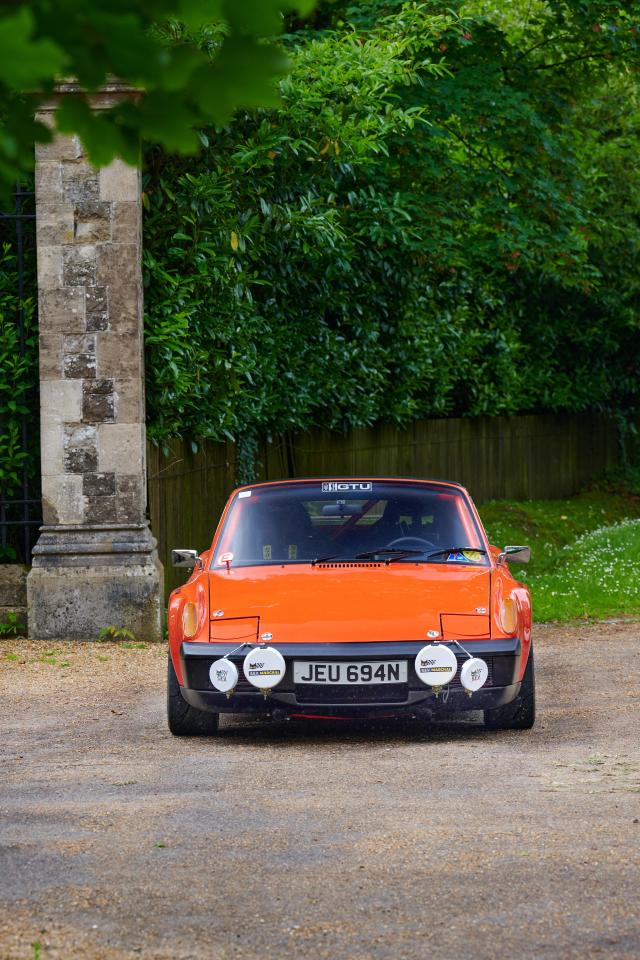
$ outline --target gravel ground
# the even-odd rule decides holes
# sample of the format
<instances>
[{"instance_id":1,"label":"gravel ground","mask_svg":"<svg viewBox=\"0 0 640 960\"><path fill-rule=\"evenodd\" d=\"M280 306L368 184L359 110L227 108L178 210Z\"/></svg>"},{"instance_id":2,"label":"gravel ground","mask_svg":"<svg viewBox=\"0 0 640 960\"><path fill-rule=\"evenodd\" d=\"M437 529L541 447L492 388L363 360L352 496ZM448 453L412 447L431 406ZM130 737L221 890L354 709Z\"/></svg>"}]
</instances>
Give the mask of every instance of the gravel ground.
<instances>
[{"instance_id":1,"label":"gravel ground","mask_svg":"<svg viewBox=\"0 0 640 960\"><path fill-rule=\"evenodd\" d=\"M640 848L640 667L638 622L536 629L539 721L530 732L488 732L474 719L428 727L413 723L268 724L227 717L216 740L172 739L164 722L165 650L158 647L13 641L0 643L2 740L0 747L0 959L89 960L294 957L312 960L536 958L638 958L640 954L639 878Z\"/></svg>"}]
</instances>

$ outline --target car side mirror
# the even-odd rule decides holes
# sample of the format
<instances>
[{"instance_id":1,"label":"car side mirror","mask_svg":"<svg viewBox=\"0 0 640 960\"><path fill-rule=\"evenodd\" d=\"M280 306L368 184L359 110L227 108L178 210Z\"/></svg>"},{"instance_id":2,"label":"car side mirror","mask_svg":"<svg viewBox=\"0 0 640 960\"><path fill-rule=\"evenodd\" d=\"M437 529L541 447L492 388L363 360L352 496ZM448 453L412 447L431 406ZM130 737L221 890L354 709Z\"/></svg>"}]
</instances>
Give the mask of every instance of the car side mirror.
<instances>
[{"instance_id":1,"label":"car side mirror","mask_svg":"<svg viewBox=\"0 0 640 960\"><path fill-rule=\"evenodd\" d=\"M504 551L498 556L498 562L505 562L528 563L531 558L531 549L527 546L508 545L504 547Z\"/></svg>"},{"instance_id":2,"label":"car side mirror","mask_svg":"<svg viewBox=\"0 0 640 960\"><path fill-rule=\"evenodd\" d=\"M171 552L171 562L174 567L190 568L191 569L195 568L199 560L199 556L197 550L187 549L173 549Z\"/></svg>"}]
</instances>

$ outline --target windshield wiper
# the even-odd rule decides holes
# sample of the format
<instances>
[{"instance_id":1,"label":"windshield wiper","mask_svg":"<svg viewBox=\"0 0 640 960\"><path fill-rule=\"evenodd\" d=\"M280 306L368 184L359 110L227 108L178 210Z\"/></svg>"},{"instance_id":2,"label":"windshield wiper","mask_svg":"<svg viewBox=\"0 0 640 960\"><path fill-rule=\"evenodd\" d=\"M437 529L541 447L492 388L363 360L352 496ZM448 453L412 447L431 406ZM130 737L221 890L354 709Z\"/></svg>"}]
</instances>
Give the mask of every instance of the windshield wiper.
<instances>
[{"instance_id":1,"label":"windshield wiper","mask_svg":"<svg viewBox=\"0 0 640 960\"><path fill-rule=\"evenodd\" d=\"M379 555L385 554L390 555L389 562L393 559L402 559L403 557L417 555L422 555L425 551L405 548L379 548L381 549L367 551L357 554L354 559L369 559Z\"/></svg>"},{"instance_id":2,"label":"windshield wiper","mask_svg":"<svg viewBox=\"0 0 640 960\"><path fill-rule=\"evenodd\" d=\"M362 560L369 559L382 554L390 555L387 562L391 562L405 557L417 555L422 555L424 551L412 549L400 548L383 548L376 550L372 550L357 554L352 560ZM317 558L311 561L311 566L321 564L340 557L339 553ZM345 562L352 562L351 558L345 557L340 558Z\"/></svg>"},{"instance_id":3,"label":"windshield wiper","mask_svg":"<svg viewBox=\"0 0 640 960\"><path fill-rule=\"evenodd\" d=\"M472 547L464 546L462 547L453 547L445 548L429 553L425 558L427 561L433 558L447 554L456 553L463 553L467 552L487 555L487 551L483 549ZM475 561L467 561L471 563Z\"/></svg>"}]
</instances>

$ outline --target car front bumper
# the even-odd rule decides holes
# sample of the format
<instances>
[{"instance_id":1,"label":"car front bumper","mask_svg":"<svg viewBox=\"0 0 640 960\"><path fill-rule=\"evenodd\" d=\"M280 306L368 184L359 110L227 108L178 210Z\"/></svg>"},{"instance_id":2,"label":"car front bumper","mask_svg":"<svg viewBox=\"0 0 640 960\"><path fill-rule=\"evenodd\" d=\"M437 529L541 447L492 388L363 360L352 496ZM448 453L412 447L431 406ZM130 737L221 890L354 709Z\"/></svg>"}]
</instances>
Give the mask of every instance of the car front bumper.
<instances>
[{"instance_id":1,"label":"car front bumper","mask_svg":"<svg viewBox=\"0 0 640 960\"><path fill-rule=\"evenodd\" d=\"M518 680L521 652L520 638L465 641L464 646L473 655L485 659L489 666L489 679L483 688L469 696L460 683L458 670L454 679L437 694L419 680L414 667L415 658L424 642L326 643L273 644L285 658L287 668L284 678L266 697L243 678L242 662L249 648L239 651L234 643L181 643L180 656L184 684L181 688L182 697L191 705L201 710L217 713L243 713L336 718L373 718L421 715L441 715L466 711L491 709L511 702L521 689ZM403 660L407 661L408 682L402 684L344 685L296 685L293 680L293 660L350 661ZM241 680L231 696L218 692L209 681L209 668L214 661L228 654L237 665ZM456 644L445 644L455 653L460 667L467 657Z\"/></svg>"}]
</instances>

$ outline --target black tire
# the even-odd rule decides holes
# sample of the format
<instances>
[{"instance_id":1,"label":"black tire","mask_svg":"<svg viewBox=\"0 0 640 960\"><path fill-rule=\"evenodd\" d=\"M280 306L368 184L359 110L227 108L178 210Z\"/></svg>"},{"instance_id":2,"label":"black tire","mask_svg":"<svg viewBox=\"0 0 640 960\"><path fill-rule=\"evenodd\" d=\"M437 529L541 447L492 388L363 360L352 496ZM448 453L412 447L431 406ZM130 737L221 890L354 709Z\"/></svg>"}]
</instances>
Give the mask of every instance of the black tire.
<instances>
[{"instance_id":1,"label":"black tire","mask_svg":"<svg viewBox=\"0 0 640 960\"><path fill-rule=\"evenodd\" d=\"M219 722L219 714L198 710L187 703L182 696L177 678L170 655L168 659L167 682L167 714L169 730L174 736L214 736L218 730Z\"/></svg>"},{"instance_id":2,"label":"black tire","mask_svg":"<svg viewBox=\"0 0 640 960\"><path fill-rule=\"evenodd\" d=\"M535 700L535 677L533 647L531 647L519 694L512 702L503 706L484 711L484 724L486 728L495 730L516 729L529 729L533 727L536 713Z\"/></svg>"}]
</instances>

